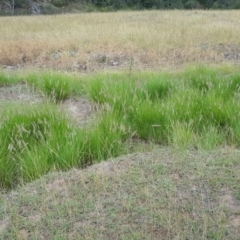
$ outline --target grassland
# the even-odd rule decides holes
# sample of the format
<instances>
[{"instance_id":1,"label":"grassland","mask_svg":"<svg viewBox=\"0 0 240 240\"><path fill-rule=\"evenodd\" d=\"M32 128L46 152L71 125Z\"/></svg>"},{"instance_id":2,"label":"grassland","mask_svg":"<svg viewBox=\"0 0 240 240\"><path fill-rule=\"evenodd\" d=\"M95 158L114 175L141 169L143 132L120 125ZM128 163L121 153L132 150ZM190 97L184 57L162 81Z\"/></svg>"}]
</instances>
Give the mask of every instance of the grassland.
<instances>
[{"instance_id":1,"label":"grassland","mask_svg":"<svg viewBox=\"0 0 240 240\"><path fill-rule=\"evenodd\" d=\"M93 13L69 15L41 16L36 18L31 16L1 18L0 27L0 65L23 67L49 68L88 72L101 69L119 69L132 67L138 69L161 69L166 68L175 69L190 63L207 63L238 62L239 46L239 11L179 11L158 11Z\"/></svg>"},{"instance_id":2,"label":"grassland","mask_svg":"<svg viewBox=\"0 0 240 240\"><path fill-rule=\"evenodd\" d=\"M28 72L20 74L1 74L1 85L5 88L23 81L34 91L42 95L42 101L26 105L17 101L2 101L0 136L1 148L0 157L1 189L15 188L15 191L1 193L1 235L3 239L54 239L109 239L113 237L119 239L184 239L190 235L190 239L237 239L239 226L239 148L240 142L239 118L240 108L239 102L240 74L237 68L226 66L212 68L199 67L177 72L107 73L100 73L82 77L77 75L49 72ZM79 127L60 106L66 98L88 97L96 105L95 115L89 123ZM131 154L91 167L87 166L124 154ZM59 171L72 169L76 169L65 173ZM75 170L86 166L87 170ZM29 181L38 180L25 186Z\"/></svg>"},{"instance_id":3,"label":"grassland","mask_svg":"<svg viewBox=\"0 0 240 240\"><path fill-rule=\"evenodd\" d=\"M215 11L146 11L138 12L97 13L59 16L0 18L0 63L3 68L0 75L0 239L170 239L225 239L238 240L240 235L240 151L240 100L239 41L238 20L239 12Z\"/></svg>"}]
</instances>

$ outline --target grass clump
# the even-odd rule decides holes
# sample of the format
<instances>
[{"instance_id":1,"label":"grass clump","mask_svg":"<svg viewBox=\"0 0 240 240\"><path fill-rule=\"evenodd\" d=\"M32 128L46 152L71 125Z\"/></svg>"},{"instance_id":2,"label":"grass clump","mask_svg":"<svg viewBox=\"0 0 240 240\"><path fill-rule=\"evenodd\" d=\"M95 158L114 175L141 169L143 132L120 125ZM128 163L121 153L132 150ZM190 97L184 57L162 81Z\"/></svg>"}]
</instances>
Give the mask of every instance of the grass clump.
<instances>
[{"instance_id":1,"label":"grass clump","mask_svg":"<svg viewBox=\"0 0 240 240\"><path fill-rule=\"evenodd\" d=\"M207 68L202 66L198 68L191 68L181 72L172 74L160 73L150 73L138 74L134 73L130 76L126 74L116 76L116 74L90 79L88 92L93 101L97 102L104 106L114 110L119 116L119 118L127 120L125 123L139 138L165 144L172 144L181 146L209 148L223 144L230 144L240 145L237 121L240 109L238 84L239 78L237 73L231 73L224 68ZM209 139L205 141L206 136Z\"/></svg>"},{"instance_id":2,"label":"grass clump","mask_svg":"<svg viewBox=\"0 0 240 240\"><path fill-rule=\"evenodd\" d=\"M152 77L145 82L145 84L144 88L147 94L147 95L151 101L156 101L169 97L169 96L173 90L174 92L174 86L172 81L171 80L171 75L168 73L163 73L160 75L155 75L157 74L152 75Z\"/></svg>"},{"instance_id":3,"label":"grass clump","mask_svg":"<svg viewBox=\"0 0 240 240\"><path fill-rule=\"evenodd\" d=\"M183 72L183 76L185 84L193 88L197 89L201 92L205 93L215 87L219 83L218 78L218 73L217 69L211 68L207 68L203 66L201 66L197 68L190 68Z\"/></svg>"},{"instance_id":4,"label":"grass clump","mask_svg":"<svg viewBox=\"0 0 240 240\"><path fill-rule=\"evenodd\" d=\"M94 127L86 129L86 143L85 141L83 156L84 154L84 160L87 164L91 164L95 162L99 162L102 160L107 159L111 157L115 157L127 152L128 150L123 148L123 144L125 140L129 137L130 133L129 129L127 129L125 124L121 121L123 121L117 114L110 112L102 114L97 120Z\"/></svg>"},{"instance_id":5,"label":"grass clump","mask_svg":"<svg viewBox=\"0 0 240 240\"><path fill-rule=\"evenodd\" d=\"M138 136L139 137L145 140L151 140L159 143L166 144L168 143L168 136L170 132L170 121L169 117L166 113L166 109L164 105L162 104L155 104L151 102L147 101L143 103L141 103L132 110L133 111L130 119L129 120L133 130L135 130Z\"/></svg>"},{"instance_id":6,"label":"grass clump","mask_svg":"<svg viewBox=\"0 0 240 240\"><path fill-rule=\"evenodd\" d=\"M0 87L2 86L15 84L19 82L20 80L16 74L7 74L7 73L0 70Z\"/></svg>"},{"instance_id":7,"label":"grass clump","mask_svg":"<svg viewBox=\"0 0 240 240\"><path fill-rule=\"evenodd\" d=\"M3 110L0 128L0 143L1 147L0 154L0 186L6 188L10 188L15 186L20 183L28 182L38 178L50 171L59 170L66 170L73 167L82 167L112 157L117 156L124 151L123 147L123 142L127 137L128 131L118 118L109 114L105 114L97 119L95 124L89 126L84 129L80 129L73 125L69 119L64 114L59 111L55 105L41 104L41 105L25 107L20 111L15 105L12 108Z\"/></svg>"},{"instance_id":8,"label":"grass clump","mask_svg":"<svg viewBox=\"0 0 240 240\"><path fill-rule=\"evenodd\" d=\"M32 86L38 90L45 96L50 99L50 101L54 102L58 102L63 101L68 98L72 94L81 95L82 91L82 85L77 78L71 75L64 74L51 72L44 72L42 73L33 73L27 74L26 78L27 82L31 84Z\"/></svg>"},{"instance_id":9,"label":"grass clump","mask_svg":"<svg viewBox=\"0 0 240 240\"><path fill-rule=\"evenodd\" d=\"M66 169L75 165L79 162L78 153L81 152L81 144L76 145L79 140L81 140L81 135L71 125L66 117L54 106L41 104L43 105L24 107L24 110L20 110L15 107L4 111L3 110L0 128L0 139L1 151L0 160L1 158L0 167L1 177L0 182L2 187L11 187L16 185L17 183L29 181L39 177L49 171L55 169Z\"/></svg>"},{"instance_id":10,"label":"grass clump","mask_svg":"<svg viewBox=\"0 0 240 240\"><path fill-rule=\"evenodd\" d=\"M217 94L221 96L225 99L230 99L234 97L239 99L240 95L240 75L239 73L235 73L230 76L224 82L223 80L222 86L223 87L219 88L219 92Z\"/></svg>"}]
</instances>

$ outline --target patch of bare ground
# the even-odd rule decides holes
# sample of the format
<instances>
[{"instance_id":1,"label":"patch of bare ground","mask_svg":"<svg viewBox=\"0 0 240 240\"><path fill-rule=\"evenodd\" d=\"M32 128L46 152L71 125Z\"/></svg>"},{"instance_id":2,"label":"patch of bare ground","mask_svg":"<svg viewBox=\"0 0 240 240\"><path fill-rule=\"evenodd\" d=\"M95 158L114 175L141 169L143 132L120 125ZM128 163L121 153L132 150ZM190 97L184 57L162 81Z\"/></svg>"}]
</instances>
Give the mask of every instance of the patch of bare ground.
<instances>
[{"instance_id":1,"label":"patch of bare ground","mask_svg":"<svg viewBox=\"0 0 240 240\"><path fill-rule=\"evenodd\" d=\"M8 86L4 86L0 87L0 106L5 103L36 104L41 103L44 99L42 95L34 91L29 87L25 84L21 84L17 84ZM60 103L61 107L68 113L69 117L73 119L74 122L80 126L82 126L88 123L91 119L93 115L94 109L94 107L92 103L86 98L82 97L77 97L79 98L70 98Z\"/></svg>"},{"instance_id":2,"label":"patch of bare ground","mask_svg":"<svg viewBox=\"0 0 240 240\"><path fill-rule=\"evenodd\" d=\"M225 190L224 195L221 196L221 200L223 204L227 207L228 210L229 208L230 213L237 215L239 215L238 218L240 217L240 201L236 199L230 191L226 191Z\"/></svg>"},{"instance_id":3,"label":"patch of bare ground","mask_svg":"<svg viewBox=\"0 0 240 240\"><path fill-rule=\"evenodd\" d=\"M230 223L233 227L240 227L240 216L233 216L232 218L231 216Z\"/></svg>"},{"instance_id":4,"label":"patch of bare ground","mask_svg":"<svg viewBox=\"0 0 240 240\"><path fill-rule=\"evenodd\" d=\"M20 102L28 102L32 104L41 102L42 101L42 97L38 94L34 92L25 84L14 84L16 85L4 86L0 87L0 101L5 102L3 101Z\"/></svg>"},{"instance_id":5,"label":"patch of bare ground","mask_svg":"<svg viewBox=\"0 0 240 240\"><path fill-rule=\"evenodd\" d=\"M7 228L8 224L7 220L1 220L0 223L0 236L6 228Z\"/></svg>"},{"instance_id":6,"label":"patch of bare ground","mask_svg":"<svg viewBox=\"0 0 240 240\"><path fill-rule=\"evenodd\" d=\"M88 123L92 118L94 111L94 107L93 103L91 103L89 99L82 97L78 97L80 98L70 98L61 103L61 107L67 111L69 115L74 121L78 126L82 126Z\"/></svg>"},{"instance_id":7,"label":"patch of bare ground","mask_svg":"<svg viewBox=\"0 0 240 240\"><path fill-rule=\"evenodd\" d=\"M240 201L235 198L234 195L231 191L227 190L225 190L224 192L223 190L223 195L220 197L220 201L221 203L226 209L228 213L229 217L229 221L228 223L230 228L236 229L240 229Z\"/></svg>"},{"instance_id":8,"label":"patch of bare ground","mask_svg":"<svg viewBox=\"0 0 240 240\"><path fill-rule=\"evenodd\" d=\"M182 152L168 148L160 148L148 153L136 153L120 157L82 169L74 169L68 172L51 173L36 181L11 192L3 194L4 202L3 206L0 210L1 229L0 236L6 239L13 239L20 234L24 235L26 240L36 237L44 239L62 238L67 239L174 239L237 239L240 235L239 220L239 202L236 197L239 190L239 152L227 149L219 149L207 152L201 151ZM229 166L219 167L219 160L229 162Z\"/></svg>"}]
</instances>

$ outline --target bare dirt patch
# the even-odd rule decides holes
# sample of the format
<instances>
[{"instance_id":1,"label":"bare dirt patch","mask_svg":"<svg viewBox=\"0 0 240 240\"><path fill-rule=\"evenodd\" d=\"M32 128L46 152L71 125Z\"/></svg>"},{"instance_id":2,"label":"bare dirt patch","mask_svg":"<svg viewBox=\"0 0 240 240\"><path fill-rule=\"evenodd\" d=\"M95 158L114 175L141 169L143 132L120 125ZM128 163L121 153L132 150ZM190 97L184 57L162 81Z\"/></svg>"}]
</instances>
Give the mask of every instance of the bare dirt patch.
<instances>
[{"instance_id":1,"label":"bare dirt patch","mask_svg":"<svg viewBox=\"0 0 240 240\"><path fill-rule=\"evenodd\" d=\"M235 216L237 217L233 217L230 221L231 225L235 227L240 227L240 216Z\"/></svg>"},{"instance_id":2,"label":"bare dirt patch","mask_svg":"<svg viewBox=\"0 0 240 240\"><path fill-rule=\"evenodd\" d=\"M25 229L21 229L18 234L18 237L21 239L27 239L29 235L28 231Z\"/></svg>"},{"instance_id":3,"label":"bare dirt patch","mask_svg":"<svg viewBox=\"0 0 240 240\"><path fill-rule=\"evenodd\" d=\"M42 101L42 97L38 94L37 93L32 91L26 84L15 84L17 85L8 86L4 86L0 87L0 101L4 101L23 102L38 103Z\"/></svg>"},{"instance_id":4,"label":"bare dirt patch","mask_svg":"<svg viewBox=\"0 0 240 240\"><path fill-rule=\"evenodd\" d=\"M26 84L15 84L17 85L8 86L4 86L0 87L0 105L7 102L28 104L38 104L45 100L44 99L39 93L35 92ZM86 98L82 97L78 97L80 98L71 98L61 103L60 102L61 106L78 125L78 126L82 126L90 121L93 115L94 107L92 103Z\"/></svg>"},{"instance_id":5,"label":"bare dirt patch","mask_svg":"<svg viewBox=\"0 0 240 240\"><path fill-rule=\"evenodd\" d=\"M240 201L236 200L230 192L228 192L226 193L221 198L221 200L223 204L225 204L231 214L235 214L240 215Z\"/></svg>"},{"instance_id":6,"label":"bare dirt patch","mask_svg":"<svg viewBox=\"0 0 240 240\"><path fill-rule=\"evenodd\" d=\"M61 104L61 107L67 111L72 119L80 126L82 126L88 123L91 119L93 115L93 104L86 98L82 97L80 98L74 99L72 98L68 99Z\"/></svg>"},{"instance_id":7,"label":"bare dirt patch","mask_svg":"<svg viewBox=\"0 0 240 240\"><path fill-rule=\"evenodd\" d=\"M0 234L7 228L8 224L8 222L3 220L0 220Z\"/></svg>"}]
</instances>

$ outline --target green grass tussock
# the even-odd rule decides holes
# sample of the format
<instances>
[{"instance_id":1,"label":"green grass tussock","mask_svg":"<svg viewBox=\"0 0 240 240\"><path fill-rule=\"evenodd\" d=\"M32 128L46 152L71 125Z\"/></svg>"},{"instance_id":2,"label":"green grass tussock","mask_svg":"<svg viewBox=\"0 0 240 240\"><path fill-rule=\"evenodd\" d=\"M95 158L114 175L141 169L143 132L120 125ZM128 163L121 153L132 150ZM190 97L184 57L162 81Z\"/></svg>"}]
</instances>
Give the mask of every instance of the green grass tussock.
<instances>
[{"instance_id":1,"label":"green grass tussock","mask_svg":"<svg viewBox=\"0 0 240 240\"><path fill-rule=\"evenodd\" d=\"M166 109L163 104L155 104L151 102L147 101L141 104L140 104L134 108L132 116L130 120L132 127L137 133L138 137L139 137L146 140L151 140L160 143L164 144L168 144L168 138L170 131L171 126L170 125L170 121L169 117L166 113Z\"/></svg>"},{"instance_id":2,"label":"green grass tussock","mask_svg":"<svg viewBox=\"0 0 240 240\"><path fill-rule=\"evenodd\" d=\"M158 143L171 144L176 145L178 139L178 144L182 145L184 141L189 142L192 147L197 146L207 148L223 144L230 144L239 145L239 139L237 119L239 118L240 105L238 100L239 98L239 77L238 73L231 73L230 69L226 67L218 68L208 68L201 66L197 68L190 68L184 71L172 74L168 73L148 73L127 75L123 74L116 77L116 75L104 75L89 79L89 86L88 92L91 99L105 107L109 107L119 114L119 118L127 119L126 125L141 138L147 140L152 140ZM202 141L207 135L211 140ZM181 139L185 139L182 143ZM210 146L206 146L208 142Z\"/></svg>"},{"instance_id":3,"label":"green grass tussock","mask_svg":"<svg viewBox=\"0 0 240 240\"><path fill-rule=\"evenodd\" d=\"M76 142L76 138L75 129L69 124L69 120L61 113L57 110L55 106L43 104L42 105L25 107L20 110L15 107L3 111L1 120L0 131L1 158L0 167L1 185L5 187L10 187L22 181L29 181L39 177L43 174L55 168L60 169L65 169L68 167L72 167L71 160L78 161L76 151L79 151L73 143Z\"/></svg>"},{"instance_id":4,"label":"green grass tussock","mask_svg":"<svg viewBox=\"0 0 240 240\"><path fill-rule=\"evenodd\" d=\"M158 101L161 99L168 98L173 91L174 93L175 87L172 80L171 82L171 75L168 73L163 73L160 75L152 75L150 78L148 77L144 87L145 90L149 99L152 101Z\"/></svg>"},{"instance_id":5,"label":"green grass tussock","mask_svg":"<svg viewBox=\"0 0 240 240\"><path fill-rule=\"evenodd\" d=\"M129 131L126 127L122 121L122 119L118 118L118 115L110 113L106 113L108 114L104 114L97 119L94 127L85 130L86 132L86 140L83 154L84 162L88 164L92 164L95 162L99 162L103 160L107 159L111 157L115 157L127 152L123 147L123 142L127 139L129 135Z\"/></svg>"},{"instance_id":6,"label":"green grass tussock","mask_svg":"<svg viewBox=\"0 0 240 240\"><path fill-rule=\"evenodd\" d=\"M15 84L21 81L21 79L17 76L19 75L13 74L7 74L7 73L0 70L0 87L3 86L14 84Z\"/></svg>"},{"instance_id":7,"label":"green grass tussock","mask_svg":"<svg viewBox=\"0 0 240 240\"><path fill-rule=\"evenodd\" d=\"M218 75L219 73L217 69L212 68L207 68L203 66L202 66L198 68L190 68L186 70L183 74L183 76L185 84L189 86L194 89L198 89L200 92L205 93L212 89L216 87L219 82L218 79Z\"/></svg>"},{"instance_id":8,"label":"green grass tussock","mask_svg":"<svg viewBox=\"0 0 240 240\"><path fill-rule=\"evenodd\" d=\"M1 187L8 188L13 187L20 183L31 181L40 177L50 171L59 170L66 170L75 167L80 167L112 157L117 156L125 150L122 147L122 140L127 138L128 131L118 118L113 119L113 115L105 114L97 119L95 124L90 126L85 129L80 129L73 125L69 119L54 106L45 103L40 105L25 107L20 110L14 106L10 109L4 109L1 120L0 131L0 143L1 147L0 156L0 183Z\"/></svg>"},{"instance_id":9,"label":"green grass tussock","mask_svg":"<svg viewBox=\"0 0 240 240\"><path fill-rule=\"evenodd\" d=\"M68 74L64 74L53 72L47 72L39 73L35 72L37 73L30 73L25 76L26 79L29 84L39 91L51 101L56 102L64 101L66 99L72 94L77 95L81 95L82 93L82 85L78 77Z\"/></svg>"}]
</instances>

